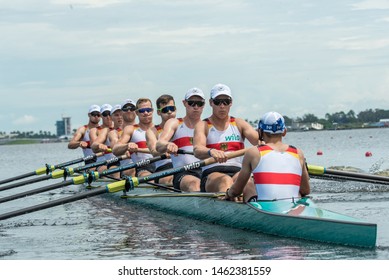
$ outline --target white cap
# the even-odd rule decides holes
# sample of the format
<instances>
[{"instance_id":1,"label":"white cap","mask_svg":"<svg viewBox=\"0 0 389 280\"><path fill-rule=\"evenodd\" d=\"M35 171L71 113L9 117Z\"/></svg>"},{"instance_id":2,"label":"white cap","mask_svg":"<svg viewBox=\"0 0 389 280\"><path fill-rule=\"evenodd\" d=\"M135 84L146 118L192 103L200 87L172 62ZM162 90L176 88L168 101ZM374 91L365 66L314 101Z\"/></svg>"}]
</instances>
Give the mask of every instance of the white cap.
<instances>
[{"instance_id":1,"label":"white cap","mask_svg":"<svg viewBox=\"0 0 389 280\"><path fill-rule=\"evenodd\" d=\"M118 110L121 110L122 106L119 104L117 104L113 106L110 112L111 115Z\"/></svg>"},{"instance_id":2,"label":"white cap","mask_svg":"<svg viewBox=\"0 0 389 280\"><path fill-rule=\"evenodd\" d=\"M96 105L91 105L89 109L88 113L97 112L101 113L100 112L100 106Z\"/></svg>"},{"instance_id":3,"label":"white cap","mask_svg":"<svg viewBox=\"0 0 389 280\"><path fill-rule=\"evenodd\" d=\"M129 104L133 104L131 105L136 106L136 103L131 99L127 99L122 103L121 107L123 108L125 105Z\"/></svg>"},{"instance_id":4,"label":"white cap","mask_svg":"<svg viewBox=\"0 0 389 280\"><path fill-rule=\"evenodd\" d=\"M269 112L265 114L264 114L260 120L258 124L258 129L271 134L280 134L284 132L285 130L285 122L283 116L276 112Z\"/></svg>"},{"instance_id":5,"label":"white cap","mask_svg":"<svg viewBox=\"0 0 389 280\"><path fill-rule=\"evenodd\" d=\"M232 94L230 88L227 86L223 84L216 84L211 90L211 91L210 95L211 99L215 99L217 96L222 95L226 95L232 98Z\"/></svg>"},{"instance_id":6,"label":"white cap","mask_svg":"<svg viewBox=\"0 0 389 280\"><path fill-rule=\"evenodd\" d=\"M185 99L186 100L187 100L193 96L198 96L204 99L205 99L205 97L203 91L200 89L195 87L190 89L186 92Z\"/></svg>"},{"instance_id":7,"label":"white cap","mask_svg":"<svg viewBox=\"0 0 389 280\"><path fill-rule=\"evenodd\" d=\"M106 111L111 111L112 107L110 104L104 104L101 106L100 113L102 113Z\"/></svg>"}]
</instances>

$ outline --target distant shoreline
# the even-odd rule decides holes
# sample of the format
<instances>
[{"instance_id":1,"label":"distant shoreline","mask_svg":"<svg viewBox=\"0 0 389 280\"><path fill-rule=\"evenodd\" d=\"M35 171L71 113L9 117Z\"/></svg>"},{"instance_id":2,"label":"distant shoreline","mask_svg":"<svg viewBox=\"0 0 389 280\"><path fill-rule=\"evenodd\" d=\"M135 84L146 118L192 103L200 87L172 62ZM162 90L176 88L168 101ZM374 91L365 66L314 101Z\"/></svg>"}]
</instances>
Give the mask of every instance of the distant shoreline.
<instances>
[{"instance_id":1,"label":"distant shoreline","mask_svg":"<svg viewBox=\"0 0 389 280\"><path fill-rule=\"evenodd\" d=\"M15 145L34 144L41 144L54 143L63 142L56 139L44 139L28 138L25 138L21 139L12 139L0 140L0 145Z\"/></svg>"}]
</instances>

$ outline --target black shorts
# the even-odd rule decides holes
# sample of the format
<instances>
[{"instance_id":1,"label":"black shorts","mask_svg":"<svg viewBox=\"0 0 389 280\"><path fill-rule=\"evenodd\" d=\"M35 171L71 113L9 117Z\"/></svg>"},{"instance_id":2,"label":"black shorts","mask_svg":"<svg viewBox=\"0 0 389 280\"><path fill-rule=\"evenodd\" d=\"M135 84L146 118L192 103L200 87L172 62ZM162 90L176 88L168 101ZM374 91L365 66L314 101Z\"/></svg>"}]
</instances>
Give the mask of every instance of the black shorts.
<instances>
[{"instance_id":1,"label":"black shorts","mask_svg":"<svg viewBox=\"0 0 389 280\"><path fill-rule=\"evenodd\" d=\"M202 192L206 192L205 187L208 175L215 172L223 173L232 177L242 169L240 167L232 166L215 166L213 167L212 167L203 171L202 174L200 186L200 191Z\"/></svg>"},{"instance_id":2,"label":"black shorts","mask_svg":"<svg viewBox=\"0 0 389 280\"><path fill-rule=\"evenodd\" d=\"M173 167L172 163L170 162L165 164L161 166L159 166L159 167L155 169L155 172L163 171L165 170L172 169ZM156 181L154 182L159 183L159 179L161 178L158 178L154 180Z\"/></svg>"},{"instance_id":3,"label":"black shorts","mask_svg":"<svg viewBox=\"0 0 389 280\"><path fill-rule=\"evenodd\" d=\"M184 176L190 175L198 178L201 179L201 176L202 172L201 168L196 168L198 169L194 169L185 171L175 174L173 180L173 184L174 188L180 190L180 183Z\"/></svg>"}]
</instances>

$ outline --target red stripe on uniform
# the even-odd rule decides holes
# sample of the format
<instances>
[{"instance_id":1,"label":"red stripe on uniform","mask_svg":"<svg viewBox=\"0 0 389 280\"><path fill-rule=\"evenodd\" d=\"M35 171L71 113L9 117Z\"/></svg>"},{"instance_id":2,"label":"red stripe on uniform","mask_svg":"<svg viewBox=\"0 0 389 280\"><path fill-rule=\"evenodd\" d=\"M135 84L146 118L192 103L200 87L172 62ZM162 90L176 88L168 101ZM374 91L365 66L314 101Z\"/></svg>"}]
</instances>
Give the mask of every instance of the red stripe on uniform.
<instances>
[{"instance_id":1,"label":"red stripe on uniform","mask_svg":"<svg viewBox=\"0 0 389 280\"><path fill-rule=\"evenodd\" d=\"M192 141L192 137L184 137L176 139L173 141L178 147L179 148L180 148L188 146L193 146Z\"/></svg>"},{"instance_id":2,"label":"red stripe on uniform","mask_svg":"<svg viewBox=\"0 0 389 280\"><path fill-rule=\"evenodd\" d=\"M211 148L224 151L235 151L240 150L244 148L244 143L240 142L225 142L223 143L207 144L207 148Z\"/></svg>"},{"instance_id":3,"label":"red stripe on uniform","mask_svg":"<svg viewBox=\"0 0 389 280\"><path fill-rule=\"evenodd\" d=\"M261 151L270 151L268 150L272 151L273 150L270 146L264 145L262 146L258 146L258 150Z\"/></svg>"},{"instance_id":4,"label":"red stripe on uniform","mask_svg":"<svg viewBox=\"0 0 389 280\"><path fill-rule=\"evenodd\" d=\"M280 185L289 184L293 185L300 186L301 178L302 177L296 174L286 173L279 173L263 172L259 172L253 174L255 184L276 184Z\"/></svg>"},{"instance_id":5,"label":"red stripe on uniform","mask_svg":"<svg viewBox=\"0 0 389 280\"><path fill-rule=\"evenodd\" d=\"M143 141L135 143L138 145L138 148L148 148L147 145L146 141Z\"/></svg>"}]
</instances>

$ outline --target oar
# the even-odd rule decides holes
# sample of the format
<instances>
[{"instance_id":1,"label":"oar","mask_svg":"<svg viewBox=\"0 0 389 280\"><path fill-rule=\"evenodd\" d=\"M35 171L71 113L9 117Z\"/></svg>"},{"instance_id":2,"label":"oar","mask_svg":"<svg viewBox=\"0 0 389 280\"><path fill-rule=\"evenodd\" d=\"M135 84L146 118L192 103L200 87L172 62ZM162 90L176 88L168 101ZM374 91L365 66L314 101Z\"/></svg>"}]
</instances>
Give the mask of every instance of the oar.
<instances>
[{"instance_id":1,"label":"oar","mask_svg":"<svg viewBox=\"0 0 389 280\"><path fill-rule=\"evenodd\" d=\"M6 179L0 181L0 185L29 177L36 175L41 175L46 174L46 175L50 172L56 170L54 169L59 169L64 167L82 162L87 162L85 161L93 160L105 154L103 153L98 153L92 155L80 158L63 163L58 164L56 165L52 165L46 164L46 166L44 167L38 168L37 170L27 173L10 178Z\"/></svg>"},{"instance_id":2,"label":"oar","mask_svg":"<svg viewBox=\"0 0 389 280\"><path fill-rule=\"evenodd\" d=\"M18 182L0 187L0 192L2 191L11 189L39 182L46 180L53 179L64 178L66 181L66 177L75 173L79 173L88 169L92 169L103 165L109 165L115 163L119 161L128 158L126 157L128 156L125 155L117 157L111 159L98 162L96 162L83 166L75 168L67 168L51 172L47 175L27 180L20 182Z\"/></svg>"},{"instance_id":3,"label":"oar","mask_svg":"<svg viewBox=\"0 0 389 280\"><path fill-rule=\"evenodd\" d=\"M311 165L308 165L308 170L309 174L316 176L322 176L328 178L332 176L336 179L352 180L353 181L368 182L378 184L389 184L389 177L370 174L359 173L355 172L342 171L340 170L328 169L324 167Z\"/></svg>"},{"instance_id":4,"label":"oar","mask_svg":"<svg viewBox=\"0 0 389 280\"><path fill-rule=\"evenodd\" d=\"M22 209L6 213L0 215L0 220L4 220L10 218L37 211L72 202L80 200L86 198L106 193L111 193L121 191L128 190L132 187L137 186L141 183L156 179L161 178L179 173L184 171L191 170L205 166L216 162L215 161L214 158L207 158L207 159L195 162L179 167L162 171L143 177L129 177L125 180L120 181L108 184L104 187L100 187L81 193L68 197L52 201ZM232 158L240 156L244 154L246 150L244 149L237 151L226 154L228 158Z\"/></svg>"},{"instance_id":5,"label":"oar","mask_svg":"<svg viewBox=\"0 0 389 280\"><path fill-rule=\"evenodd\" d=\"M165 192L167 193L159 193L139 194L126 194L121 196L121 198L127 199L132 198L148 198L169 197L202 197L215 198L223 196L224 197L225 196L225 192L206 193L204 192L195 192L175 193L171 193Z\"/></svg>"},{"instance_id":6,"label":"oar","mask_svg":"<svg viewBox=\"0 0 389 280\"><path fill-rule=\"evenodd\" d=\"M75 185L82 184L87 182L90 183L108 175L137 167L141 167L153 163L162 159L166 159L166 155L156 157L145 160L143 160L133 163L127 165L105 170L101 172L93 171L95 172L85 173L75 177L69 180L64 181L54 184L34 189L2 198L0 198L0 203L2 203L10 201L28 196L52 190L71 185ZM124 158L125 156L119 156Z\"/></svg>"}]
</instances>

